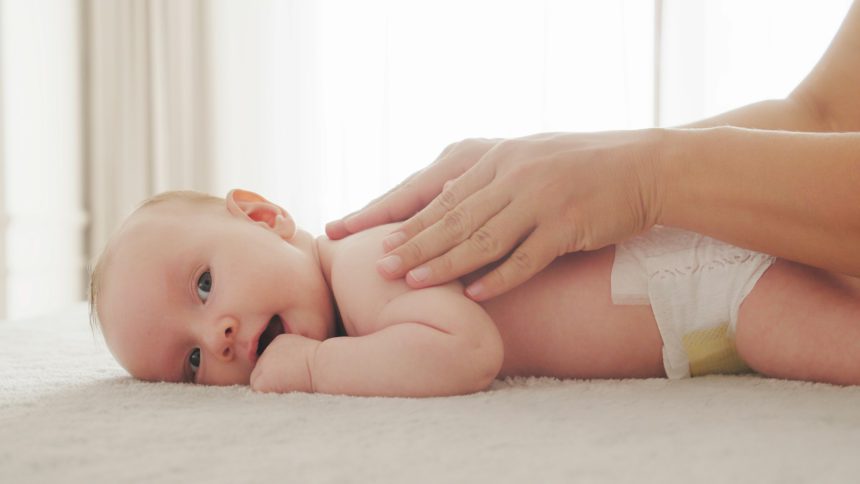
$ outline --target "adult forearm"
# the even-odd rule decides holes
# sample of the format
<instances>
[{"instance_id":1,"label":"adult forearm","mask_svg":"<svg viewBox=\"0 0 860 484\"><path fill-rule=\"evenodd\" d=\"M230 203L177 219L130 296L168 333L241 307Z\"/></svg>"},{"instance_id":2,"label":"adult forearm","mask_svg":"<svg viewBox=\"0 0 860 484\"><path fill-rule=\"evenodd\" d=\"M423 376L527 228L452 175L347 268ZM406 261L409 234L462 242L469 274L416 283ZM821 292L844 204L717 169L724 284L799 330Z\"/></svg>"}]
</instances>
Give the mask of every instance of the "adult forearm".
<instances>
[{"instance_id":1,"label":"adult forearm","mask_svg":"<svg viewBox=\"0 0 860 484\"><path fill-rule=\"evenodd\" d=\"M782 99L767 100L748 105L708 118L680 126L682 128L703 128L723 126L731 126L760 129L811 132L832 131L831 126L809 102L805 102L800 94Z\"/></svg>"},{"instance_id":2,"label":"adult forearm","mask_svg":"<svg viewBox=\"0 0 860 484\"><path fill-rule=\"evenodd\" d=\"M708 129L665 129L659 165L661 195L658 223L685 228L738 245L829 270L860 276L860 137L860 133L800 133L724 127Z\"/></svg>"}]
</instances>

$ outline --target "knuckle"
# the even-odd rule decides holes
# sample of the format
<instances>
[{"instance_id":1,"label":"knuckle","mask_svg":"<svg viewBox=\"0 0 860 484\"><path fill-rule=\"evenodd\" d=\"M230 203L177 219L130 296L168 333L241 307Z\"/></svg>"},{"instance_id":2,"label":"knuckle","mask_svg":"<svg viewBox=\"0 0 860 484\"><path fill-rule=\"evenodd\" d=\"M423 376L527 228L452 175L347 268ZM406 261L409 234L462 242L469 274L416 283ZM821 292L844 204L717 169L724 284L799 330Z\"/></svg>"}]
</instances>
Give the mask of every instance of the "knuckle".
<instances>
[{"instance_id":1,"label":"knuckle","mask_svg":"<svg viewBox=\"0 0 860 484\"><path fill-rule=\"evenodd\" d=\"M450 210L454 208L457 204L457 198L452 186L447 187L449 188L443 190L439 196L438 200L440 205L446 210Z\"/></svg>"},{"instance_id":2,"label":"knuckle","mask_svg":"<svg viewBox=\"0 0 860 484\"><path fill-rule=\"evenodd\" d=\"M512 180L521 181L530 177L541 168L539 163L514 163L509 165L509 173Z\"/></svg>"},{"instance_id":3,"label":"knuckle","mask_svg":"<svg viewBox=\"0 0 860 484\"><path fill-rule=\"evenodd\" d=\"M485 228L480 228L471 235L470 240L474 248L481 253L493 256L498 255L500 250L500 243L497 237L496 237Z\"/></svg>"},{"instance_id":4,"label":"knuckle","mask_svg":"<svg viewBox=\"0 0 860 484\"><path fill-rule=\"evenodd\" d=\"M519 151L523 143L521 140L515 139L505 139L495 145L493 149L503 154L511 155Z\"/></svg>"},{"instance_id":5,"label":"knuckle","mask_svg":"<svg viewBox=\"0 0 860 484\"><path fill-rule=\"evenodd\" d=\"M402 246L402 253L407 261L423 261L424 259L425 250L416 242L411 242Z\"/></svg>"},{"instance_id":6,"label":"knuckle","mask_svg":"<svg viewBox=\"0 0 860 484\"><path fill-rule=\"evenodd\" d=\"M410 178L401 183L399 186L395 187L394 191L401 191L401 192L405 191L407 192L415 190L415 183L414 179Z\"/></svg>"},{"instance_id":7,"label":"knuckle","mask_svg":"<svg viewBox=\"0 0 860 484\"><path fill-rule=\"evenodd\" d=\"M466 140L461 141L453 142L446 146L438 156L434 162L438 162L448 156L452 154L460 148Z\"/></svg>"},{"instance_id":8,"label":"knuckle","mask_svg":"<svg viewBox=\"0 0 860 484\"><path fill-rule=\"evenodd\" d=\"M488 278L489 286L493 289L497 291L501 288L507 287L508 283L508 278L502 268L501 266L500 268L494 271L493 272L490 278Z\"/></svg>"},{"instance_id":9,"label":"knuckle","mask_svg":"<svg viewBox=\"0 0 860 484\"><path fill-rule=\"evenodd\" d=\"M446 213L443 218L443 226L447 235L452 239L460 241L469 230L469 217L463 209L456 209Z\"/></svg>"},{"instance_id":10,"label":"knuckle","mask_svg":"<svg viewBox=\"0 0 860 484\"><path fill-rule=\"evenodd\" d=\"M471 138L463 138L458 141L452 144L455 148L464 149L462 148L467 148L475 143L475 139Z\"/></svg>"},{"instance_id":11,"label":"knuckle","mask_svg":"<svg viewBox=\"0 0 860 484\"><path fill-rule=\"evenodd\" d=\"M527 252L523 250L517 250L511 255L511 260L515 268L519 271L525 272L529 272L534 266L534 258Z\"/></svg>"},{"instance_id":12,"label":"knuckle","mask_svg":"<svg viewBox=\"0 0 860 484\"><path fill-rule=\"evenodd\" d=\"M425 225L422 219L418 217L416 217L404 223L399 227L399 231L400 231L407 235L407 237L412 237L425 229Z\"/></svg>"}]
</instances>

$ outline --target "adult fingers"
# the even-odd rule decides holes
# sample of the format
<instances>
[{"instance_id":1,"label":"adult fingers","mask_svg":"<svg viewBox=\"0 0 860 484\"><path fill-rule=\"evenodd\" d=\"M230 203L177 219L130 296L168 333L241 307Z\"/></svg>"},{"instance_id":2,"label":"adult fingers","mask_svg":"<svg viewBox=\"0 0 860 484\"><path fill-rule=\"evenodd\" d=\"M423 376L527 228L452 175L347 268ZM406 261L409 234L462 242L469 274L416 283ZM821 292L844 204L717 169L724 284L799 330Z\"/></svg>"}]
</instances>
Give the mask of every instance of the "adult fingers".
<instances>
[{"instance_id":1,"label":"adult fingers","mask_svg":"<svg viewBox=\"0 0 860 484\"><path fill-rule=\"evenodd\" d=\"M406 243L398 247L382 258L377 266L383 275L390 278L398 278L417 265L445 253L470 238L475 230L482 226L495 215L504 209L508 202L504 195L495 194L486 187L459 204L426 230L422 231ZM427 276L426 271L420 271L413 276L415 281L423 279ZM438 275L432 280L438 280ZM445 281L452 279L455 275Z\"/></svg>"},{"instance_id":2,"label":"adult fingers","mask_svg":"<svg viewBox=\"0 0 860 484\"><path fill-rule=\"evenodd\" d=\"M471 284L466 289L467 296L476 301L485 301L501 294L517 286L531 277L551 263L558 255L557 244L554 243L553 229L540 224L523 243L498 267Z\"/></svg>"},{"instance_id":3,"label":"adult fingers","mask_svg":"<svg viewBox=\"0 0 860 484\"><path fill-rule=\"evenodd\" d=\"M529 213L513 208L509 202L482 226L476 230L464 241L446 253L410 271L406 276L407 283L413 288L425 287L447 282L502 258L534 229L534 222Z\"/></svg>"},{"instance_id":4,"label":"adult fingers","mask_svg":"<svg viewBox=\"0 0 860 484\"><path fill-rule=\"evenodd\" d=\"M398 247L441 220L462 202L489 184L494 179L494 168L488 163L477 163L455 179L450 179L443 183L443 189L426 206L403 223L398 229L383 240L383 248L388 252ZM467 237L477 225L468 227L468 219L473 215L471 211L465 211L453 216L447 229L449 242L443 249L446 250ZM439 239L444 230L443 228L436 228L430 231ZM477 224L482 224L486 219L477 220ZM420 257L420 262L424 262L428 258ZM479 200L486 200L479 197Z\"/></svg>"},{"instance_id":5,"label":"adult fingers","mask_svg":"<svg viewBox=\"0 0 860 484\"><path fill-rule=\"evenodd\" d=\"M451 184L426 207L403 224L393 233L388 235L383 241L383 248L391 251L378 262L378 268L383 275L391 278L400 277L415 266L445 252L470 236L473 231L505 206L507 202L507 195L482 189L492 180L492 175L481 175L482 170L476 166Z\"/></svg>"}]
</instances>

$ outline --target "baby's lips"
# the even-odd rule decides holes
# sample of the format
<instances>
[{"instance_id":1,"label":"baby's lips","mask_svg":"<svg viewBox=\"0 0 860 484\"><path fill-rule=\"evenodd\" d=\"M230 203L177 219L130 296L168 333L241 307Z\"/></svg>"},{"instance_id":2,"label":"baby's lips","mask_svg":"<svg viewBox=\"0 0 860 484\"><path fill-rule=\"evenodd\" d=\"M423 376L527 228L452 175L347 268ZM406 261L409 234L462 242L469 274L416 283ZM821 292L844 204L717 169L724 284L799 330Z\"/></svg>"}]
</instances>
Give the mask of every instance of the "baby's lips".
<instances>
[{"instance_id":1,"label":"baby's lips","mask_svg":"<svg viewBox=\"0 0 860 484\"><path fill-rule=\"evenodd\" d=\"M253 368L255 366L258 359L256 352L259 345L259 340L262 334L266 327L265 324L260 332L249 342L248 349L248 360Z\"/></svg>"},{"instance_id":2,"label":"baby's lips","mask_svg":"<svg viewBox=\"0 0 860 484\"><path fill-rule=\"evenodd\" d=\"M277 334L289 334L290 330L289 326L282 315L276 313L269 319L268 323L264 325L259 332L250 343L248 350L248 359L253 368L261 355L258 356L257 353L261 340L269 329L269 327L276 318L278 324L279 322L281 331ZM277 335L270 339L267 335L267 345L277 337ZM265 353L265 348L262 352Z\"/></svg>"}]
</instances>

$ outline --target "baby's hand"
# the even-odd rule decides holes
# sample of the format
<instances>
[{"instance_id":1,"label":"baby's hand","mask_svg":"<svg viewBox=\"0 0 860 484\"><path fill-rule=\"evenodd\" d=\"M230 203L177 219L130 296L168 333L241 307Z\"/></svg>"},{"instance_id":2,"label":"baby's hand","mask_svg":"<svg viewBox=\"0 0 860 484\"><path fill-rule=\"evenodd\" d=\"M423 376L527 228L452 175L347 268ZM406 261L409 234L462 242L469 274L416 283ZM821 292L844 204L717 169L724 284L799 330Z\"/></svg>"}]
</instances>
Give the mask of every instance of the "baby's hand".
<instances>
[{"instance_id":1,"label":"baby's hand","mask_svg":"<svg viewBox=\"0 0 860 484\"><path fill-rule=\"evenodd\" d=\"M296 391L303 392L313 392L311 365L320 341L294 334L283 334L276 337L269 345L259 359L250 376L250 385L254 391L284 393Z\"/></svg>"}]
</instances>

